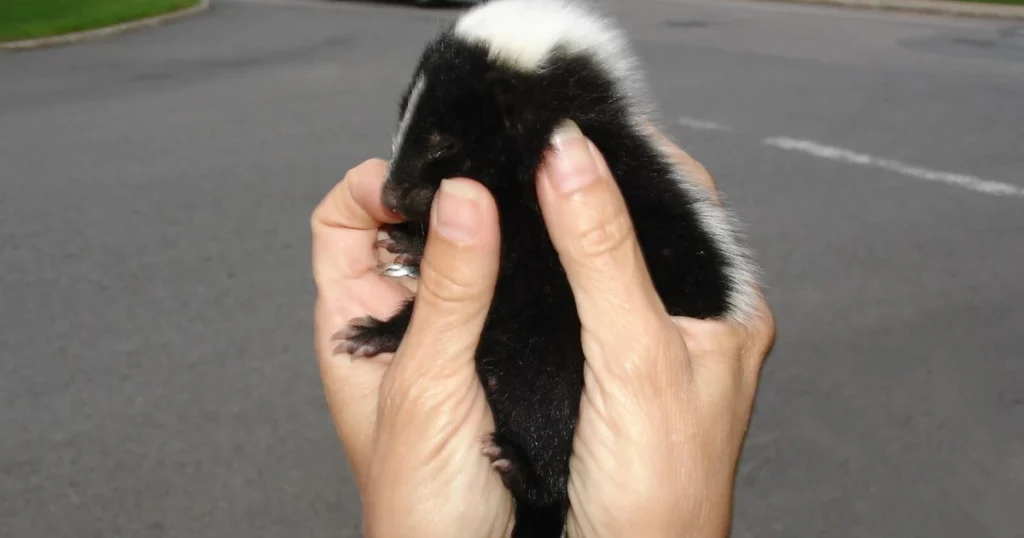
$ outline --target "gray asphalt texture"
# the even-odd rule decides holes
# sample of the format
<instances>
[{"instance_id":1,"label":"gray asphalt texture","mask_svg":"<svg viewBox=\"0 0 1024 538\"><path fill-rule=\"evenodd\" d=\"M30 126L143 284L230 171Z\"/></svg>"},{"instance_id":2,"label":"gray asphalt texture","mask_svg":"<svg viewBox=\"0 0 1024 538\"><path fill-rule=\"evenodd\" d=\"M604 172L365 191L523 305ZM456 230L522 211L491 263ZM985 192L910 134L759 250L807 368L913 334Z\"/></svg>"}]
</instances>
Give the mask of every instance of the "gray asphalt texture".
<instances>
[{"instance_id":1,"label":"gray asphalt texture","mask_svg":"<svg viewBox=\"0 0 1024 538\"><path fill-rule=\"evenodd\" d=\"M359 537L359 500L324 404L313 352L308 218L316 203L347 169L372 156L387 157L397 98L423 42L459 11L324 0L220 0L202 17L73 46L0 55L0 537ZM772 135L806 139L930 168L1024 186L1024 27L1018 24L744 2L637 0L609 5L629 29L647 70L666 130L709 167L744 223L766 273L767 293L779 320L779 341L764 371L759 399L737 482L735 537L1022 537L1024 521L1024 198L1001 197L766 146L759 141ZM691 129L675 123L682 116L723 123L729 131Z\"/></svg>"}]
</instances>

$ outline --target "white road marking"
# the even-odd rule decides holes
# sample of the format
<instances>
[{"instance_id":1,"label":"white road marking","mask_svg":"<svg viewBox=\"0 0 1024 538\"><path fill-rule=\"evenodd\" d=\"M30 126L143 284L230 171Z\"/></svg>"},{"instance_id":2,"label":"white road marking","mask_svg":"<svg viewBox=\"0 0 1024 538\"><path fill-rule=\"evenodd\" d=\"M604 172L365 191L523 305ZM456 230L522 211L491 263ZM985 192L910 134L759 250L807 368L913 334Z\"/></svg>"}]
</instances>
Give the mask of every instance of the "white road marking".
<instances>
[{"instance_id":1,"label":"white road marking","mask_svg":"<svg viewBox=\"0 0 1024 538\"><path fill-rule=\"evenodd\" d=\"M773 14L862 19L890 23L922 22L934 26L957 28L979 28L991 21L985 19L961 18L944 16L934 13L881 11L873 9L851 9L847 6L809 2L798 3L749 1L725 2L718 0L653 0L657 3L677 6L681 4L735 11L749 11ZM991 6L983 6L972 11L987 10Z\"/></svg>"},{"instance_id":2,"label":"white road marking","mask_svg":"<svg viewBox=\"0 0 1024 538\"><path fill-rule=\"evenodd\" d=\"M725 131L729 130L729 127L725 125L711 121L685 117L678 118L678 124L695 129L702 130L708 130Z\"/></svg>"},{"instance_id":3,"label":"white road marking","mask_svg":"<svg viewBox=\"0 0 1024 538\"><path fill-rule=\"evenodd\" d=\"M943 183L994 196L1024 197L1024 187L995 181L986 180L968 175L932 170L899 162L899 161L862 154L841 148L824 145L810 140L802 140L785 137L770 137L762 140L763 144L781 149L806 153L817 157L835 161L879 168L921 180Z\"/></svg>"}]
</instances>

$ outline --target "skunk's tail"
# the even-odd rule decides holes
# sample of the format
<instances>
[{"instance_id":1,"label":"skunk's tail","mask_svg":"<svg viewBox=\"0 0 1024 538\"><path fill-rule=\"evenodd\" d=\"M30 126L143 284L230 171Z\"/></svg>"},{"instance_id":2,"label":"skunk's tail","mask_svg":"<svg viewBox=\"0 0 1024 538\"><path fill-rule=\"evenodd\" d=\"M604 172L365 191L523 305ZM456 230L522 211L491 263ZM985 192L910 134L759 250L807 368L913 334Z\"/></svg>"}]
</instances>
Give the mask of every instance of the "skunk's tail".
<instances>
[{"instance_id":1,"label":"skunk's tail","mask_svg":"<svg viewBox=\"0 0 1024 538\"><path fill-rule=\"evenodd\" d=\"M516 507L515 514L516 519L511 538L562 538L565 524L566 507L561 504L546 505L540 506L527 504L519 502Z\"/></svg>"}]
</instances>

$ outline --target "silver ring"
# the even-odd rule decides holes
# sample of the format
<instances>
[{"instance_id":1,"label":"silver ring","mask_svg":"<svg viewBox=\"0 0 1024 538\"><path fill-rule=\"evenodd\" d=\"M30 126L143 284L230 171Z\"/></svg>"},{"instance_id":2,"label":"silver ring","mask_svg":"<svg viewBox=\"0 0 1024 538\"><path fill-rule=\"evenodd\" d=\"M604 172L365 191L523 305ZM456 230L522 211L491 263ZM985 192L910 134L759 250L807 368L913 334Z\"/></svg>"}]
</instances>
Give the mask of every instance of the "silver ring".
<instances>
[{"instance_id":1,"label":"silver ring","mask_svg":"<svg viewBox=\"0 0 1024 538\"><path fill-rule=\"evenodd\" d=\"M387 277L398 278L407 277L416 278L419 276L418 267L410 265L392 264L383 268L380 272L380 274Z\"/></svg>"}]
</instances>

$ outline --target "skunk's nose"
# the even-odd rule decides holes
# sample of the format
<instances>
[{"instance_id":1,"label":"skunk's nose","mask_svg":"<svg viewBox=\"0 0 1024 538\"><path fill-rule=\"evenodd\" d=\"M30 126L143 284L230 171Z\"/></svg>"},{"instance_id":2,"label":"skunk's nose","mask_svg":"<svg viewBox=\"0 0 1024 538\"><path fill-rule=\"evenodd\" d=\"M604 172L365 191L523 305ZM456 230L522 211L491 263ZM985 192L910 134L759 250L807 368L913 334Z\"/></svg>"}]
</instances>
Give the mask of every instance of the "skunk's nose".
<instances>
[{"instance_id":1,"label":"skunk's nose","mask_svg":"<svg viewBox=\"0 0 1024 538\"><path fill-rule=\"evenodd\" d=\"M388 183L385 183L381 197L381 202L385 209L397 214L401 214L398 208L399 200L399 194L398 189L391 188Z\"/></svg>"}]
</instances>

